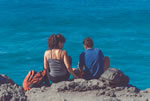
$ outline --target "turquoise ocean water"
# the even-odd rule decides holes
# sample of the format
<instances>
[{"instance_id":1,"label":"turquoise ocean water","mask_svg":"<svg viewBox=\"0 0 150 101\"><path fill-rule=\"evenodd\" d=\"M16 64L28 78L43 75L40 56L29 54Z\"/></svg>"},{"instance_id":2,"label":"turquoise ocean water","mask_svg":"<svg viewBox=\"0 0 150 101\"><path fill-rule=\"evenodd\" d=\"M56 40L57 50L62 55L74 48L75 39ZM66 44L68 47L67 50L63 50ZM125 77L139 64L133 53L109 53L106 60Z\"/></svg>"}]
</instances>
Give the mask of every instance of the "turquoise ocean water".
<instances>
[{"instance_id":1,"label":"turquoise ocean water","mask_svg":"<svg viewBox=\"0 0 150 101\"><path fill-rule=\"evenodd\" d=\"M47 48L47 40L49 36L53 33L61 33L67 38L64 48L73 59L73 67L77 67L79 55L84 50L82 44L82 40L87 36L91 37L94 41L94 46L101 49L105 55L109 56L111 61L111 67L120 68L124 73L130 77L130 83L137 86L141 89L145 89L150 87L150 25L150 1L146 0L80 0L0 0L0 74L5 74L12 78L17 84L22 85L23 80L26 75L28 71L33 69L37 71L42 70L43 66L43 58L44 52Z\"/></svg>"}]
</instances>

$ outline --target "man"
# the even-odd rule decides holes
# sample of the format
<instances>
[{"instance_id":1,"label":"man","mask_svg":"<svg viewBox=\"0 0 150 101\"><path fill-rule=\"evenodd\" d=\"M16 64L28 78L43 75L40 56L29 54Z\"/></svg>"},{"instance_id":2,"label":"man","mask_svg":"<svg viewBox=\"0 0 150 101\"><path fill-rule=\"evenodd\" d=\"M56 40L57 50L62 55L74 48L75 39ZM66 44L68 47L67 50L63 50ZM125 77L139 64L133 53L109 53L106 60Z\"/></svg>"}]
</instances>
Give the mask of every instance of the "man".
<instances>
[{"instance_id":1,"label":"man","mask_svg":"<svg viewBox=\"0 0 150 101\"><path fill-rule=\"evenodd\" d=\"M87 80L94 79L98 79L104 71L108 68L109 68L109 63L110 65L109 59L108 57L104 57L104 56L101 50L97 48L93 48L93 42L91 38L88 37L84 39L83 43L85 50L85 51L80 54L79 64L79 68L78 66L81 75L83 76L81 77Z\"/></svg>"}]
</instances>

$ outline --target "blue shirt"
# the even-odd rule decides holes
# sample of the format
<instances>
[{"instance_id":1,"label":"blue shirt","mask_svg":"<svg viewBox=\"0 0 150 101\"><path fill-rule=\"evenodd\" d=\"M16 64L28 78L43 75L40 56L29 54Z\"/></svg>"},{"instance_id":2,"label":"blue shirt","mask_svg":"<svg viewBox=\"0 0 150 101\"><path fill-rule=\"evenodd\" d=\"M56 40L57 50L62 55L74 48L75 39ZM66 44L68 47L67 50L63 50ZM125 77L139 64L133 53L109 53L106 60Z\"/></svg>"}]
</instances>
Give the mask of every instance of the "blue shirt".
<instances>
[{"instance_id":1,"label":"blue shirt","mask_svg":"<svg viewBox=\"0 0 150 101\"><path fill-rule=\"evenodd\" d=\"M98 79L104 71L104 56L101 50L96 48L92 48L87 50L86 50L82 53L80 55L79 63L79 67L85 67L84 69L84 73L83 78L87 80L94 79Z\"/></svg>"}]
</instances>

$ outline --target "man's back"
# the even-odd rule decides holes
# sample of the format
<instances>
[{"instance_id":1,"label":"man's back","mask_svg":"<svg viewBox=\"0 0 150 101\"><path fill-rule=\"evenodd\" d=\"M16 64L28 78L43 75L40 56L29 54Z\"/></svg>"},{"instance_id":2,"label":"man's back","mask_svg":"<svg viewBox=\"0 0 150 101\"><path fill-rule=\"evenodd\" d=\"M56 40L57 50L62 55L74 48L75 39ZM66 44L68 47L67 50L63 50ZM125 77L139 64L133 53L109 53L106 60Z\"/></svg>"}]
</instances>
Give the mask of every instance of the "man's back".
<instances>
[{"instance_id":1,"label":"man's back","mask_svg":"<svg viewBox=\"0 0 150 101\"><path fill-rule=\"evenodd\" d=\"M84 51L84 52L80 54L79 68L80 67L84 67L85 65L85 68L83 78L88 79L86 80L93 79L98 79L104 71L104 56L100 49L95 48L91 48Z\"/></svg>"}]
</instances>

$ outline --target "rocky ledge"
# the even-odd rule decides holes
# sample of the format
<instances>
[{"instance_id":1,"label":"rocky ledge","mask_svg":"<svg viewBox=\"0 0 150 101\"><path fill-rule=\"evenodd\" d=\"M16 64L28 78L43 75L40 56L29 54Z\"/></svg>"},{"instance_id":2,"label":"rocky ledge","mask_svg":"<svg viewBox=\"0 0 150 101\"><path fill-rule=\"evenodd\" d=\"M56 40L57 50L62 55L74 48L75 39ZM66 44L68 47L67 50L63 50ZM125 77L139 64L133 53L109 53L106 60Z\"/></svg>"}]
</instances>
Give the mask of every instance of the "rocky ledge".
<instances>
[{"instance_id":1,"label":"rocky ledge","mask_svg":"<svg viewBox=\"0 0 150 101\"><path fill-rule=\"evenodd\" d=\"M40 88L33 88L25 93L21 86L16 85L11 79L10 79L6 76L4 76L0 75L1 78L5 78L4 79L0 79L0 101L150 101L150 89L147 89L143 91L129 84L128 85L129 79L127 76L121 76L119 79L120 73L118 77L117 76L116 74L111 74L110 71L106 71L99 79L87 80L81 79L77 79L70 81L64 81L57 83L53 83L50 87L46 87L44 86ZM116 83L112 83L112 77Z\"/></svg>"},{"instance_id":2,"label":"rocky ledge","mask_svg":"<svg viewBox=\"0 0 150 101\"><path fill-rule=\"evenodd\" d=\"M23 89L23 88L14 83L8 76L4 75L0 75L0 101L26 101L27 99L26 95L25 97L25 93Z\"/></svg>"}]
</instances>

